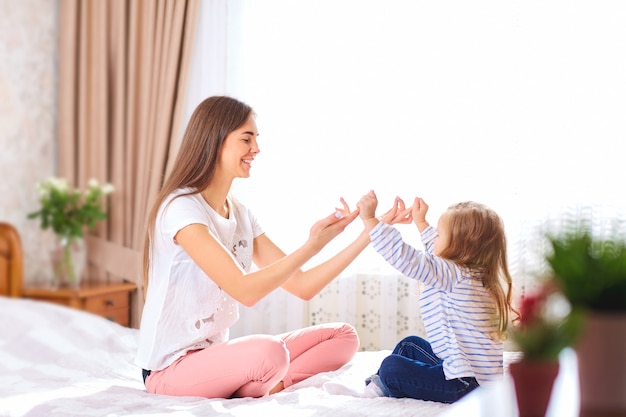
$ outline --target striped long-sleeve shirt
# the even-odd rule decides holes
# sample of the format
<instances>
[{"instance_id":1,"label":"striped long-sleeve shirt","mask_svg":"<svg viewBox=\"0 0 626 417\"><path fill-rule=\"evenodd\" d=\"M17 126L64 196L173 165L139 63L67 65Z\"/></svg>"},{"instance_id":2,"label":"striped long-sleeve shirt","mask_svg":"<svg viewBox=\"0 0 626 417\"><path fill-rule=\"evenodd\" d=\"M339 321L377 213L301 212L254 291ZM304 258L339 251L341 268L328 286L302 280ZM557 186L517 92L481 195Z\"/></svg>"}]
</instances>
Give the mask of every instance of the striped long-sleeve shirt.
<instances>
[{"instance_id":1,"label":"striped long-sleeve shirt","mask_svg":"<svg viewBox=\"0 0 626 417\"><path fill-rule=\"evenodd\" d=\"M484 385L501 378L503 373L503 342L489 338L490 332L494 330L494 319L495 305L480 279L452 262L433 255L432 250L437 233L434 228L429 227L420 234L426 250L418 250L404 242L399 231L393 227L381 222L369 233L374 248L392 266L404 275L422 282L424 288L421 293L419 303L427 337L435 353L443 362L443 367L446 378L475 377L480 384Z\"/></svg>"}]
</instances>

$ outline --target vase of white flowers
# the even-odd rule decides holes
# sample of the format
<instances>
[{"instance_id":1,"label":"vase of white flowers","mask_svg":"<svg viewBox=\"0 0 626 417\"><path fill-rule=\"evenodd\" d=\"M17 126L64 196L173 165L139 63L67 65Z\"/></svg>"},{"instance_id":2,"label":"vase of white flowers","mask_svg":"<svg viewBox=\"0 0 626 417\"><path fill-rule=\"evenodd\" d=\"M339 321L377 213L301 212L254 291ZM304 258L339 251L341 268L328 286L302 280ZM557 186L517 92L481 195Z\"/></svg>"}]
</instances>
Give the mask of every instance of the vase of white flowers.
<instances>
[{"instance_id":1,"label":"vase of white flowers","mask_svg":"<svg viewBox=\"0 0 626 417\"><path fill-rule=\"evenodd\" d=\"M41 208L37 211L28 214L29 219L40 218L40 225L43 230L51 229L55 233L57 244L51 253L54 275L54 284L58 285L67 284L71 286L78 286L86 263L86 250L84 242L84 230L92 230L98 222L107 218L107 214L104 208L104 197L114 191L114 187L110 184L101 184L95 179L89 180L86 190L73 189L65 178L52 177L37 184Z\"/></svg>"},{"instance_id":2,"label":"vase of white flowers","mask_svg":"<svg viewBox=\"0 0 626 417\"><path fill-rule=\"evenodd\" d=\"M52 285L56 287L67 285L71 287L78 287L80 283L87 261L87 256L85 242L83 238L78 238L70 239L65 236L58 236L50 253L50 257L53 271L52 280Z\"/></svg>"}]
</instances>

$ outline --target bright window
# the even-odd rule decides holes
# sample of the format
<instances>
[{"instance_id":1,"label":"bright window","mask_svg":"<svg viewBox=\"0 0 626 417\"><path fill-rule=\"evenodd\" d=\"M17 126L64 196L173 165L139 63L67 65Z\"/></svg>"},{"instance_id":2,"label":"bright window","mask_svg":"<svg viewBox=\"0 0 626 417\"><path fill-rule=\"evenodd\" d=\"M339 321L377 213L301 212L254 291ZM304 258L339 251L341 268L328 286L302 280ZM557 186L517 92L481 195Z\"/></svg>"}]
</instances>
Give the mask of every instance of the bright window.
<instances>
[{"instance_id":1,"label":"bright window","mask_svg":"<svg viewBox=\"0 0 626 417\"><path fill-rule=\"evenodd\" d=\"M517 278L538 267L535 233L547 224L587 209L602 225L606 219L624 215L624 154L622 149L626 134L626 5L620 1L474 1L262 0L232 1L203 1L204 19L200 25L220 51L198 48L197 59L211 62L195 76L213 78L209 86L190 85L198 97L228 93L252 105L258 113L261 153L254 164L252 178L236 183L237 196L255 211L268 235L287 252L303 243L313 222L331 212L342 195L354 207L360 196L373 188L378 194L381 214L398 194L409 204L417 194L431 205L429 220L433 225L447 205L470 198L493 207L503 218L509 234L511 269ZM372 252L365 252L353 266L357 269L386 268ZM327 251L332 254L361 230L358 219ZM406 239L419 244L414 226L400 226Z\"/></svg>"}]
</instances>

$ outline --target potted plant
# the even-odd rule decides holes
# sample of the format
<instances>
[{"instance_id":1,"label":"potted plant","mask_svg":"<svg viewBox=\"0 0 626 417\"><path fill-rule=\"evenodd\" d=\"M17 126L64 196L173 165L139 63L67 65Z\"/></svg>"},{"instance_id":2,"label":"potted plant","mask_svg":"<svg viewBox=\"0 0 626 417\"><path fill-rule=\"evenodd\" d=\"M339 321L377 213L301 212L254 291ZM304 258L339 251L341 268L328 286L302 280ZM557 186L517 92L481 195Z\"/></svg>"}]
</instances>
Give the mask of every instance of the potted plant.
<instances>
[{"instance_id":1,"label":"potted plant","mask_svg":"<svg viewBox=\"0 0 626 417\"><path fill-rule=\"evenodd\" d=\"M534 290L523 295L519 308L519 318L515 320L509 331L512 341L522 353L522 359L509 365L509 371L514 383L518 408L520 417L543 416L547 409L554 383L559 371L559 355L564 348L572 346L575 341L580 325L580 317L572 311L568 301L551 281L547 281Z\"/></svg>"},{"instance_id":2,"label":"potted plant","mask_svg":"<svg viewBox=\"0 0 626 417\"><path fill-rule=\"evenodd\" d=\"M55 233L58 246L53 252L52 257L55 282L58 284L64 281L73 286L78 286L86 261L86 257L83 238L85 229L92 230L98 222L108 218L103 206L103 198L114 191L114 187L110 184L101 184L95 179L90 180L86 189L82 190L71 187L67 179L52 177L38 183L37 188L39 196L40 209L27 215L28 219L40 218L40 226L43 230L50 229Z\"/></svg>"},{"instance_id":3,"label":"potted plant","mask_svg":"<svg viewBox=\"0 0 626 417\"><path fill-rule=\"evenodd\" d=\"M580 386L581 415L626 415L626 242L623 237L617 235L607 238L595 237L589 229L582 226L568 228L562 234L547 234L552 251L545 256L555 282L572 306L572 310L583 316L584 321L578 341L574 346L577 355Z\"/></svg>"}]
</instances>

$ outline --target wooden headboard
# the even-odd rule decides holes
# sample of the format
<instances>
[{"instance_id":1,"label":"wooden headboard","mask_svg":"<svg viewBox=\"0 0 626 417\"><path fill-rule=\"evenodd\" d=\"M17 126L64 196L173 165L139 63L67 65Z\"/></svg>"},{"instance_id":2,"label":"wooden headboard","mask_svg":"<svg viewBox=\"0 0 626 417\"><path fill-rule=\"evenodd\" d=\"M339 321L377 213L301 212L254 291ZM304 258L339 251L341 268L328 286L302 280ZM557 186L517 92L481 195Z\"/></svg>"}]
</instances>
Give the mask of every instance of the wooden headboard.
<instances>
[{"instance_id":1,"label":"wooden headboard","mask_svg":"<svg viewBox=\"0 0 626 417\"><path fill-rule=\"evenodd\" d=\"M15 297L20 296L22 285L24 269L24 260L21 242L18 231L11 224L4 222L0 222L0 295Z\"/></svg>"}]
</instances>

